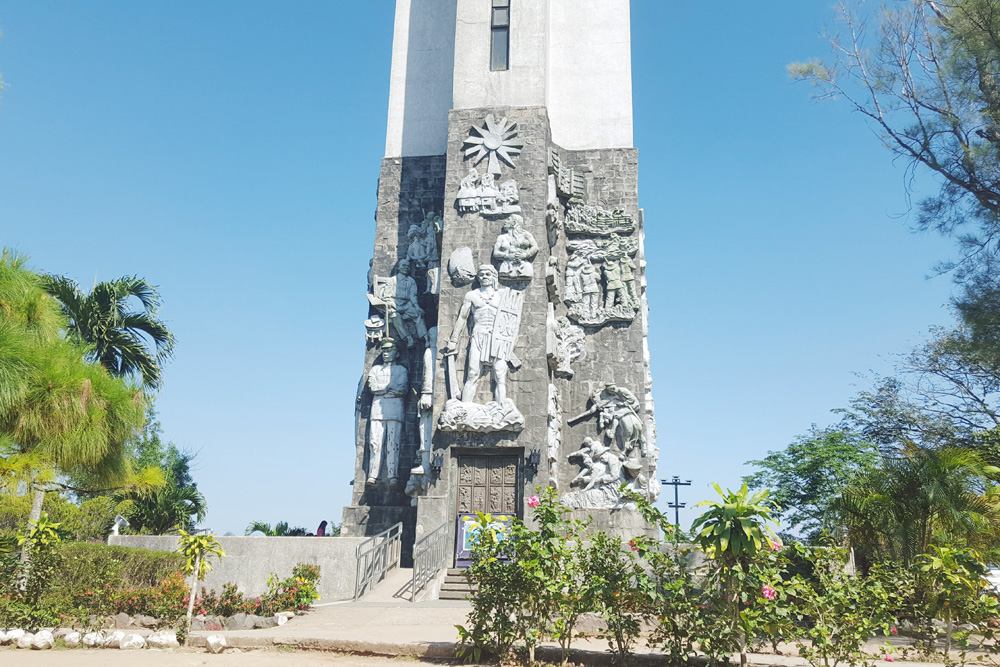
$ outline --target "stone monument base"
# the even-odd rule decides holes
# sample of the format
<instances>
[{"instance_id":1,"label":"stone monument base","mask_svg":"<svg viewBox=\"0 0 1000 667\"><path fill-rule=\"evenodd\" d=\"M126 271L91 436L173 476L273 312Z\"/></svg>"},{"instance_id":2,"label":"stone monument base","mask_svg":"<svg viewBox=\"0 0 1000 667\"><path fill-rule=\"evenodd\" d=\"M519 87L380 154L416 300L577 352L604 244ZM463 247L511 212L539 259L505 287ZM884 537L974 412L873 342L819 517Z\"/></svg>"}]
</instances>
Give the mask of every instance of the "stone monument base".
<instances>
[{"instance_id":1,"label":"stone monument base","mask_svg":"<svg viewBox=\"0 0 1000 667\"><path fill-rule=\"evenodd\" d=\"M570 518L586 521L589 517L593 519L591 526L593 530L599 530L613 537L620 537L624 543L633 538L642 535L654 538L660 537L658 527L645 521L637 511L624 508L620 509L575 509L570 512Z\"/></svg>"}]
</instances>

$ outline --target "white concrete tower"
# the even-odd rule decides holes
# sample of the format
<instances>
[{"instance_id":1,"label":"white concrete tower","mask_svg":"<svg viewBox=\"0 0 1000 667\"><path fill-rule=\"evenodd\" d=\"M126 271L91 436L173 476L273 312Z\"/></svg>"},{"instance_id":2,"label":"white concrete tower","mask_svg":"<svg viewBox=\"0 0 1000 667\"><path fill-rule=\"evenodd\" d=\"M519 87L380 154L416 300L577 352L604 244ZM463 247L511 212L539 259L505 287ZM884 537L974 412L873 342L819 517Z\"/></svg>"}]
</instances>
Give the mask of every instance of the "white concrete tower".
<instances>
[{"instance_id":1,"label":"white concrete tower","mask_svg":"<svg viewBox=\"0 0 1000 667\"><path fill-rule=\"evenodd\" d=\"M450 109L498 107L546 107L554 143L571 150L632 147L632 108L629 0L397 0L385 157L436 155L446 153L447 113ZM495 47L494 30L508 46L505 71L492 58L504 59ZM506 12L508 26L496 26L496 14Z\"/></svg>"}]
</instances>

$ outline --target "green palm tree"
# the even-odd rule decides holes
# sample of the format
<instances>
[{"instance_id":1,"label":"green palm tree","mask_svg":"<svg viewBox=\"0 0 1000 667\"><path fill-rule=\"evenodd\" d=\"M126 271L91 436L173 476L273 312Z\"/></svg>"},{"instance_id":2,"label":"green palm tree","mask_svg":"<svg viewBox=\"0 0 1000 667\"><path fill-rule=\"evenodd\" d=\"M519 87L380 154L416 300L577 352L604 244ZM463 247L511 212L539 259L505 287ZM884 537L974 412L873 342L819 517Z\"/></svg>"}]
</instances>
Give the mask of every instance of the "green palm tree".
<instances>
[{"instance_id":1,"label":"green palm tree","mask_svg":"<svg viewBox=\"0 0 1000 667\"><path fill-rule=\"evenodd\" d=\"M207 511L207 504L204 496L193 486L178 486L173 483L169 483L160 490L150 494L127 493L123 497L130 501L128 508L123 508L122 512L130 522L129 530L136 533L161 535L177 529L191 531L196 524L204 519Z\"/></svg>"},{"instance_id":2,"label":"green palm tree","mask_svg":"<svg viewBox=\"0 0 1000 667\"><path fill-rule=\"evenodd\" d=\"M259 532L266 536L305 536L307 533L306 528L298 527L291 528L287 522L279 522L272 528L270 524L262 522L254 521L249 524L244 534L248 536L255 532Z\"/></svg>"},{"instance_id":3,"label":"green palm tree","mask_svg":"<svg viewBox=\"0 0 1000 667\"><path fill-rule=\"evenodd\" d=\"M91 347L90 357L119 377L140 376L144 387L154 389L161 385L163 364L172 357L175 344L175 337L157 315L161 301L157 288L137 276L128 276L105 282L96 283L89 295L83 294L75 281L64 276L46 276L44 288L61 304L68 321L68 331L71 336ZM142 305L142 311L132 310L130 301L135 297Z\"/></svg>"},{"instance_id":4,"label":"green palm tree","mask_svg":"<svg viewBox=\"0 0 1000 667\"><path fill-rule=\"evenodd\" d=\"M851 544L868 558L897 560L908 566L934 543L946 544L957 541L981 549L997 549L1000 535L1000 509L992 483L1000 469L985 463L978 452L959 446L929 447L906 443L895 452L887 452L880 463L865 470L856 476L833 505L846 526Z\"/></svg>"},{"instance_id":5,"label":"green palm tree","mask_svg":"<svg viewBox=\"0 0 1000 667\"><path fill-rule=\"evenodd\" d=\"M57 474L84 473L100 485L144 487L162 485L162 473L148 469L138 476L123 445L144 424L144 398L137 386L113 376L101 366L85 360L85 349L59 335L66 325L57 303L44 291L42 278L25 267L25 258L4 251L0 256L0 442L0 485L29 481L36 492L30 518L33 522L39 519L44 492L54 482Z\"/></svg>"}]
</instances>

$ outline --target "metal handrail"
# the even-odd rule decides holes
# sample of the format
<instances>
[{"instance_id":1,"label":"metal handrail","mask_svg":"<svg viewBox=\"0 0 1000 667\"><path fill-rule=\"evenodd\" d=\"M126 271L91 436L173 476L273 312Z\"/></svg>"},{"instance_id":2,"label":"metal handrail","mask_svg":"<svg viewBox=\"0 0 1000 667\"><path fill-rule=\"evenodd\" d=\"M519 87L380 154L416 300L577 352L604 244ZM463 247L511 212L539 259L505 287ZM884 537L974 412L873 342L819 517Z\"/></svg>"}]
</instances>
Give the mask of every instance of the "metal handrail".
<instances>
[{"instance_id":1,"label":"metal handrail","mask_svg":"<svg viewBox=\"0 0 1000 667\"><path fill-rule=\"evenodd\" d=\"M357 558L355 592L354 599L356 601L376 584L384 579L388 571L400 565L401 551L401 539L403 524L399 522L388 529L366 540L357 546L356 551Z\"/></svg>"},{"instance_id":2,"label":"metal handrail","mask_svg":"<svg viewBox=\"0 0 1000 667\"><path fill-rule=\"evenodd\" d=\"M419 540L414 546L413 555L413 566L411 586L411 602L415 601L417 595L434 577L439 571L447 566L447 559L450 553L449 528L449 524L445 523Z\"/></svg>"}]
</instances>

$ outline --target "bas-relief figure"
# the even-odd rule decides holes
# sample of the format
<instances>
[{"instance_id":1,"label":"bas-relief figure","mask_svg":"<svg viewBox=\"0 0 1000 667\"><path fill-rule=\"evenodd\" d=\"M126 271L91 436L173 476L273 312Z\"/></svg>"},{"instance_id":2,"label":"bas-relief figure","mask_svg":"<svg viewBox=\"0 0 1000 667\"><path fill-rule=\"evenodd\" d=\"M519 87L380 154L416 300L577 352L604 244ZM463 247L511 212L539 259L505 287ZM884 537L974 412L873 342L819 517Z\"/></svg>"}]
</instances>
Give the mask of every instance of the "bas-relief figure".
<instances>
[{"instance_id":1,"label":"bas-relief figure","mask_svg":"<svg viewBox=\"0 0 1000 667\"><path fill-rule=\"evenodd\" d=\"M423 373L418 407L419 433L420 442L415 467L411 469L404 493L412 499L412 504L417 505L417 497L426 493L430 485L430 457L433 429L433 402L435 369L435 361L437 357L437 329L435 325L428 330L428 342L423 354Z\"/></svg>"},{"instance_id":2,"label":"bas-relief figure","mask_svg":"<svg viewBox=\"0 0 1000 667\"><path fill-rule=\"evenodd\" d=\"M594 391L589 400L591 405L587 411L570 420L571 424L596 414L598 418L598 429L614 448L626 459L637 459L647 455L643 421L640 415L640 403L634 394L626 388L609 383L602 389Z\"/></svg>"},{"instance_id":3,"label":"bas-relief figure","mask_svg":"<svg viewBox=\"0 0 1000 667\"><path fill-rule=\"evenodd\" d=\"M568 507L582 509L612 509L630 505L621 497L620 486L628 482L623 461L620 455L611 448L589 437L584 439L581 449L568 455L569 462L578 461L582 471L570 483L571 490L562 496L561 502Z\"/></svg>"},{"instance_id":4,"label":"bas-relief figure","mask_svg":"<svg viewBox=\"0 0 1000 667\"><path fill-rule=\"evenodd\" d=\"M367 379L367 389L373 395L369 424L369 463L367 485L375 484L378 478L384 452L389 483L396 484L398 480L398 464L400 440L405 412L404 399L408 389L408 375L405 367L395 363L397 352L395 341L388 338L382 341L382 363L372 366Z\"/></svg>"},{"instance_id":5,"label":"bas-relief figure","mask_svg":"<svg viewBox=\"0 0 1000 667\"><path fill-rule=\"evenodd\" d=\"M458 193L456 197L456 206L460 214L476 212L487 218L496 218L522 212L519 203L519 189L516 181L510 180L497 184L494 175L490 173L481 174L474 166L461 181Z\"/></svg>"},{"instance_id":6,"label":"bas-relief figure","mask_svg":"<svg viewBox=\"0 0 1000 667\"><path fill-rule=\"evenodd\" d=\"M411 225L407 231L408 244L406 254L407 258L416 266L423 268L439 260L437 245L437 235L442 229L442 217L432 211L425 214L425 218L419 223Z\"/></svg>"},{"instance_id":7,"label":"bas-relief figure","mask_svg":"<svg viewBox=\"0 0 1000 667\"><path fill-rule=\"evenodd\" d=\"M479 287L468 292L465 297L448 342L442 350L446 360L449 397L438 423L441 430L497 431L501 430L520 431L524 425L523 417L506 394L506 380L508 368L519 368L520 362L514 351L520 325L521 309L524 297L522 292L498 286L498 271L491 265L482 265L477 274ZM471 320L465 379L459 394L456 361L462 331L467 329ZM489 375L492 383L493 400L485 405L474 402L479 382L484 375Z\"/></svg>"},{"instance_id":8,"label":"bas-relief figure","mask_svg":"<svg viewBox=\"0 0 1000 667\"><path fill-rule=\"evenodd\" d=\"M419 464L411 470L411 474L426 475L429 471L429 464L433 423L432 423L435 365L435 361L437 357L437 326L428 330L428 342L423 355L423 377L418 405L420 446L418 452Z\"/></svg>"},{"instance_id":9,"label":"bas-relief figure","mask_svg":"<svg viewBox=\"0 0 1000 667\"><path fill-rule=\"evenodd\" d=\"M411 268L410 260L404 258L398 261L396 275L387 278L373 277L373 292L368 295L370 303L378 308L383 308L387 318L400 338L405 341L408 347L414 344L414 334L417 338L425 339L427 335L423 309L419 305L417 299L418 292L415 280L410 276Z\"/></svg>"},{"instance_id":10,"label":"bas-relief figure","mask_svg":"<svg viewBox=\"0 0 1000 667\"><path fill-rule=\"evenodd\" d=\"M554 384L548 384L547 456L549 467L549 482L558 488L558 474L559 454L562 442L562 415L558 389Z\"/></svg>"},{"instance_id":11,"label":"bas-relief figure","mask_svg":"<svg viewBox=\"0 0 1000 667\"><path fill-rule=\"evenodd\" d=\"M558 377L572 378L574 373L572 363L586 356L586 337L582 328L573 324L564 316L556 317L554 313L554 305L549 302L547 320L547 354L550 368Z\"/></svg>"},{"instance_id":12,"label":"bas-relief figure","mask_svg":"<svg viewBox=\"0 0 1000 667\"><path fill-rule=\"evenodd\" d=\"M613 321L632 322L641 304L635 285L635 264L632 257L639 249L634 239L611 234L609 239L596 239L572 240L567 243L567 249L570 254L566 267L564 300L569 310L569 317L581 324L594 326Z\"/></svg>"},{"instance_id":13,"label":"bas-relief figure","mask_svg":"<svg viewBox=\"0 0 1000 667\"><path fill-rule=\"evenodd\" d=\"M600 207L581 204L575 204L568 207L563 225L566 233L572 235L608 236L613 233L621 235L630 234L636 230L637 226L634 218L620 209L610 211Z\"/></svg>"},{"instance_id":14,"label":"bas-relief figure","mask_svg":"<svg viewBox=\"0 0 1000 667\"><path fill-rule=\"evenodd\" d=\"M538 253L539 248L532 234L523 228L523 218L519 215L513 215L510 219L504 222L501 234L497 237L492 254L493 260L499 262L499 276L505 279L516 281L530 281L533 276L532 262Z\"/></svg>"}]
</instances>

